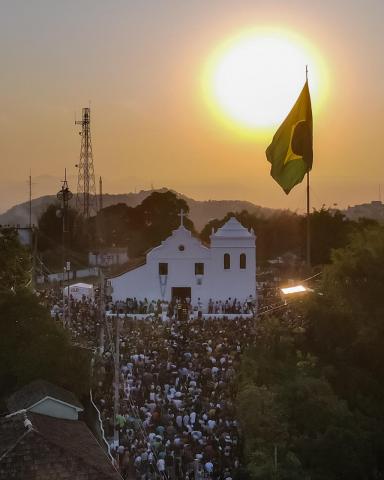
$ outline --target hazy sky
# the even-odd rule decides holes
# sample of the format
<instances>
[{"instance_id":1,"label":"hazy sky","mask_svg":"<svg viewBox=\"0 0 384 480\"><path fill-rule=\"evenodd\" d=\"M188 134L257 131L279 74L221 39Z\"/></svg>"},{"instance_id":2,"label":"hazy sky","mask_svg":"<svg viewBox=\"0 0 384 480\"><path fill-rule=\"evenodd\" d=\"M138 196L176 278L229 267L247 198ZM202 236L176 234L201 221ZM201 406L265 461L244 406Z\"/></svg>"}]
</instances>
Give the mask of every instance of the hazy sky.
<instances>
[{"instance_id":1,"label":"hazy sky","mask_svg":"<svg viewBox=\"0 0 384 480\"><path fill-rule=\"evenodd\" d=\"M325 103L314 119L314 142L315 152L312 179L313 204L318 207L323 204L344 206L378 199L379 182L383 182L384 66L383 0L287 0L283 1L231 0L88 0L0 0L0 56L1 60L0 121L0 211L28 198L27 179L31 167L34 180L34 196L58 192L64 166L68 168L71 190L76 191L76 165L79 156L80 138L74 125L75 111L79 119L82 107L91 103L93 149L96 175L104 178L104 192L117 193L166 186L198 199L247 199L263 206L299 209L304 207L305 185L298 186L287 197L271 177L264 152L270 141L238 136L217 121L208 110L201 91L202 70L209 55L226 39L250 27L275 26L291 30L307 40L320 52L328 67L329 91Z\"/></svg>"}]
</instances>

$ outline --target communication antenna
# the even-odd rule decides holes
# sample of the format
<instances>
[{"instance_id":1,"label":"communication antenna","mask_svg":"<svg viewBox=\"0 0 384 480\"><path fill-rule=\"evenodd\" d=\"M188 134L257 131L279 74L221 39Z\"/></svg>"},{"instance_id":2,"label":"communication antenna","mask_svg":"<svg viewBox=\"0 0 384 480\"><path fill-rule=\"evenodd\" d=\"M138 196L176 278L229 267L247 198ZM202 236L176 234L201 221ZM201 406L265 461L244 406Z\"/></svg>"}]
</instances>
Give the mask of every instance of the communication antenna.
<instances>
[{"instance_id":1,"label":"communication antenna","mask_svg":"<svg viewBox=\"0 0 384 480\"><path fill-rule=\"evenodd\" d=\"M76 208L82 213L85 218L88 218L97 211L97 205L94 169L92 148L90 126L90 107L86 107L82 109L82 119L74 122L77 125L81 125L82 128L80 133L81 137L80 161L78 165L78 177L76 201Z\"/></svg>"}]
</instances>

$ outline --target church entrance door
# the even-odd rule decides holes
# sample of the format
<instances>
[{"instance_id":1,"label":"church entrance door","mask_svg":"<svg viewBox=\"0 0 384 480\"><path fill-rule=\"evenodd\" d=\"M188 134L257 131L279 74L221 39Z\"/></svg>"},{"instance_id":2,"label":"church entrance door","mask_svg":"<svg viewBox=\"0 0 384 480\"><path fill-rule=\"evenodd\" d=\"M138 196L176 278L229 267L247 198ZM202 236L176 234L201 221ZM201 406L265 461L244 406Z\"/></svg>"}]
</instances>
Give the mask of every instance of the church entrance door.
<instances>
[{"instance_id":1,"label":"church entrance door","mask_svg":"<svg viewBox=\"0 0 384 480\"><path fill-rule=\"evenodd\" d=\"M172 287L172 301L176 303L176 314L178 320L185 320L188 318L189 304L191 300L191 287ZM188 303L187 301L188 298Z\"/></svg>"},{"instance_id":2,"label":"church entrance door","mask_svg":"<svg viewBox=\"0 0 384 480\"><path fill-rule=\"evenodd\" d=\"M177 297L178 298L183 302L185 302L187 298L191 299L191 288L189 287L173 287L172 290L172 300L175 301Z\"/></svg>"}]
</instances>

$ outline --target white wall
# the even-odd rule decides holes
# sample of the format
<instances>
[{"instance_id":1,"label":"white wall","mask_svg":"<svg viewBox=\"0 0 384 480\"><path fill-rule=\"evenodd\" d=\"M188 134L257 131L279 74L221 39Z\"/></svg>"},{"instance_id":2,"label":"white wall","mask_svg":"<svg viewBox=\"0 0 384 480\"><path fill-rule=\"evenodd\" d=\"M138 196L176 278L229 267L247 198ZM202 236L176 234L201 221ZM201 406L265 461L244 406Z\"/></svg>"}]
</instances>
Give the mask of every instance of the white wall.
<instances>
[{"instance_id":1,"label":"white wall","mask_svg":"<svg viewBox=\"0 0 384 480\"><path fill-rule=\"evenodd\" d=\"M256 283L255 236L243 228L242 236L229 238L221 237L217 238L211 237L211 248L205 247L184 228L180 227L159 246L150 251L147 256L147 263L118 277L110 279L113 290L112 296L114 301L128 298L155 300L163 298L169 302L172 295L172 287L190 287L192 304L196 305L199 297L202 304L207 305L209 299L226 301L230 296L244 302L251 294L255 300L256 290ZM199 285L195 273L195 263L204 263L204 274L201 278L203 284ZM168 277L162 277L163 290L160 285L159 268L159 262L168 264ZM231 266L230 270L224 270L223 254L228 252L231 256ZM246 270L240 269L240 253L246 253ZM179 249L180 245L184 245L184 251Z\"/></svg>"},{"instance_id":2,"label":"white wall","mask_svg":"<svg viewBox=\"0 0 384 480\"><path fill-rule=\"evenodd\" d=\"M179 228L159 246L150 251L147 256L147 263L118 277L112 278L111 283L113 289L112 300L124 300L128 297L135 297L139 300L146 298L150 300L165 299L170 301L172 294L172 287L191 287L192 302L196 304L198 297L206 296L210 257L210 252L209 248L202 246L200 242L191 235L190 231L183 228ZM195 263L205 263L205 273L202 280L202 285L198 285L195 273ZM160 281L159 272L159 263L168 263L168 275ZM184 246L184 250L180 250L179 246Z\"/></svg>"},{"instance_id":3,"label":"white wall","mask_svg":"<svg viewBox=\"0 0 384 480\"><path fill-rule=\"evenodd\" d=\"M224 300L230 297L242 301L251 295L255 298L256 287L255 248L240 246L236 247L219 246L211 248L212 256L212 278L219 279L212 283L211 290L213 298ZM224 269L224 253L230 254L230 269ZM240 254L246 253L246 269L240 269Z\"/></svg>"},{"instance_id":4,"label":"white wall","mask_svg":"<svg viewBox=\"0 0 384 480\"><path fill-rule=\"evenodd\" d=\"M46 398L46 399L29 409L30 411L53 417L74 420L78 420L78 413L75 408L69 406L62 403L56 401L50 398Z\"/></svg>"}]
</instances>

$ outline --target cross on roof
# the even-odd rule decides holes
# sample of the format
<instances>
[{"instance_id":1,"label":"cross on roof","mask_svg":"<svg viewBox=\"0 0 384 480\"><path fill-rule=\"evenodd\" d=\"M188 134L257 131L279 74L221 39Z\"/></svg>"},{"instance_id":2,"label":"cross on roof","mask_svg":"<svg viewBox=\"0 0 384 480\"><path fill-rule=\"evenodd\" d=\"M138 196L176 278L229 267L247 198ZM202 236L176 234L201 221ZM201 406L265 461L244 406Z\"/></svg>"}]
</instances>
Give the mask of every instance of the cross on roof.
<instances>
[{"instance_id":1,"label":"cross on roof","mask_svg":"<svg viewBox=\"0 0 384 480\"><path fill-rule=\"evenodd\" d=\"M178 215L180 218L180 227L184 226L183 221L183 220L185 216L184 210L182 209L181 209L179 214Z\"/></svg>"}]
</instances>

